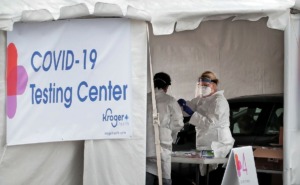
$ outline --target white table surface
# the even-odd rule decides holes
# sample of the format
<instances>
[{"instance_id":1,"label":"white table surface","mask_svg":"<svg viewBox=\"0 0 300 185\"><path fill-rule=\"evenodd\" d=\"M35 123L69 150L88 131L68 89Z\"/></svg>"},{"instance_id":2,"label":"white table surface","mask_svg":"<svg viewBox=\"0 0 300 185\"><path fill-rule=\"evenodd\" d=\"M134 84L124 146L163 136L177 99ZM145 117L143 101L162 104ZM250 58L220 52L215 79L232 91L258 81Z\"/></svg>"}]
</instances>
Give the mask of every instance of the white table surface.
<instances>
[{"instance_id":1,"label":"white table surface","mask_svg":"<svg viewBox=\"0 0 300 185\"><path fill-rule=\"evenodd\" d=\"M196 157L192 157L176 156L172 156L171 161L173 163L179 163L196 164L222 164L227 163L228 159L229 158L208 158Z\"/></svg>"}]
</instances>

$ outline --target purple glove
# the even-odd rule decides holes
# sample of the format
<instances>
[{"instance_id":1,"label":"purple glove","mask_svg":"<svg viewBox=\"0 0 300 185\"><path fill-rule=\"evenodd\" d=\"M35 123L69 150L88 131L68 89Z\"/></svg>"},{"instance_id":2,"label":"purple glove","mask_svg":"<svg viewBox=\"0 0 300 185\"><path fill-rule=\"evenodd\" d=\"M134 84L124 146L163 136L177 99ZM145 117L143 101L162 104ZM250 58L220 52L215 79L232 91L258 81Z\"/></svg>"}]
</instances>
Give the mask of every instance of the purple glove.
<instances>
[{"instance_id":1,"label":"purple glove","mask_svg":"<svg viewBox=\"0 0 300 185\"><path fill-rule=\"evenodd\" d=\"M191 108L186 105L184 105L183 108L184 111L191 116L192 116L194 112Z\"/></svg>"},{"instance_id":2,"label":"purple glove","mask_svg":"<svg viewBox=\"0 0 300 185\"><path fill-rule=\"evenodd\" d=\"M186 105L186 101L184 99L180 99L177 101L180 106L185 106Z\"/></svg>"}]
</instances>

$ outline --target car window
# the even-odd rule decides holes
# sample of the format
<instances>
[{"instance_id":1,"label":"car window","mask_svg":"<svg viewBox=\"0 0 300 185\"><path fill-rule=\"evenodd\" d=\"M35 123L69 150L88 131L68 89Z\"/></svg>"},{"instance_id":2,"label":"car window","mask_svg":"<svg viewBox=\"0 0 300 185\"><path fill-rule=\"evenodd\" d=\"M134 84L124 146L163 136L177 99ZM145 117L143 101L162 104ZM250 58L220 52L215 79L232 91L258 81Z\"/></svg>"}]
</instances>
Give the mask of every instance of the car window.
<instances>
[{"instance_id":1,"label":"car window","mask_svg":"<svg viewBox=\"0 0 300 185\"><path fill-rule=\"evenodd\" d=\"M231 109L231 123L233 126L233 131L232 129L233 134L242 134L249 135L253 133L253 130L255 126L256 121L257 121L262 109L258 107L246 106L240 106Z\"/></svg>"},{"instance_id":2,"label":"car window","mask_svg":"<svg viewBox=\"0 0 300 185\"><path fill-rule=\"evenodd\" d=\"M269 119L268 124L265 131L265 134L278 134L279 132L280 127L284 126L283 125L283 109L282 105L276 105L273 109Z\"/></svg>"},{"instance_id":3,"label":"car window","mask_svg":"<svg viewBox=\"0 0 300 185\"><path fill-rule=\"evenodd\" d=\"M230 128L232 132L233 135L251 135L253 136L264 135L266 130L268 120L270 117L270 113L274 105L273 103L265 102L255 102L251 101L253 102L229 102L230 108Z\"/></svg>"}]
</instances>

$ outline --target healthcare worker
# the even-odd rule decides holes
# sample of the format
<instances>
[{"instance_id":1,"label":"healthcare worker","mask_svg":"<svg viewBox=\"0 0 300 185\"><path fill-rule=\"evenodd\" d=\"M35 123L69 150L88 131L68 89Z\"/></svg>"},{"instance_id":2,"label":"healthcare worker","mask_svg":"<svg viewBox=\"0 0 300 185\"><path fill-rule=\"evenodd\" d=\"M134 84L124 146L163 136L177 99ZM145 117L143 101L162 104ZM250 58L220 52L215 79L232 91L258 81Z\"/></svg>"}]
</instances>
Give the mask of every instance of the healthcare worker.
<instances>
[{"instance_id":1,"label":"healthcare worker","mask_svg":"<svg viewBox=\"0 0 300 185\"><path fill-rule=\"evenodd\" d=\"M210 71L205 71L207 72L202 73L198 81L197 87L199 94L195 98L190 101L186 101L183 99L179 99L178 102L182 107L183 111L184 111L191 116L189 123L195 126L196 132L196 150L214 150L215 157L225 157L229 152L233 146L234 142L231 132L229 127L230 125L229 117L230 113L228 101L226 99L223 94L224 91L218 91L218 85L219 81L214 73Z\"/></svg>"},{"instance_id":2,"label":"healthcare worker","mask_svg":"<svg viewBox=\"0 0 300 185\"><path fill-rule=\"evenodd\" d=\"M172 143L176 141L177 134L181 129L184 125L182 111L175 98L167 94L166 95L168 88L171 83L171 79L169 75L162 72L155 74L154 79L155 94L157 110L159 114L160 125L159 129L159 133L161 148L161 157L162 177L163 185L172 185L171 176L171 161ZM148 93L147 100L147 147L146 170L146 185L153 185L156 180L158 175L157 168L156 154L155 141L154 129L153 124L153 109L152 104L151 93Z\"/></svg>"}]
</instances>

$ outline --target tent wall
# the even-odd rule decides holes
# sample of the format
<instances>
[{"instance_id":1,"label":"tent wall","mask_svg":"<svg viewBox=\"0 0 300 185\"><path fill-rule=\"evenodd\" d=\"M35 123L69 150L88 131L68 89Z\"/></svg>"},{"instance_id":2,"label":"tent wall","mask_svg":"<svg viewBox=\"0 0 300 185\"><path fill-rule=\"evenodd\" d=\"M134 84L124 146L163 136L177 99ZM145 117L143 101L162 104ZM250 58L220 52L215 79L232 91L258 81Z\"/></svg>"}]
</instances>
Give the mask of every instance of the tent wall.
<instances>
[{"instance_id":1,"label":"tent wall","mask_svg":"<svg viewBox=\"0 0 300 185\"><path fill-rule=\"evenodd\" d=\"M147 69L147 44L146 23L133 21L131 32L132 40L131 45L132 69L133 99L132 109L134 126L134 131L133 129L134 136L128 140L105 140L85 141L84 173L84 185L141 185L145 183L146 147L146 111Z\"/></svg>"},{"instance_id":2,"label":"tent wall","mask_svg":"<svg viewBox=\"0 0 300 185\"><path fill-rule=\"evenodd\" d=\"M5 114L5 98L6 94L4 89L6 88L5 75L6 74L5 72L6 60L5 62L6 56L6 32L4 31L0 31L0 103L1 101L0 108L0 115L1 113L0 121L1 125L0 123L0 154L2 154L4 150L5 149L1 146L4 146L6 141L5 139L6 137L6 125L4 124L6 119ZM1 161L1 157L0 159Z\"/></svg>"},{"instance_id":3,"label":"tent wall","mask_svg":"<svg viewBox=\"0 0 300 185\"><path fill-rule=\"evenodd\" d=\"M284 130L284 185L300 185L300 163L299 156L300 150L299 146L300 136L300 116L299 112L300 108L300 87L299 83L300 77L300 48L299 44L300 36L300 16L292 15L289 23L285 32L285 84L284 91L285 95L284 97L285 101Z\"/></svg>"},{"instance_id":4,"label":"tent wall","mask_svg":"<svg viewBox=\"0 0 300 185\"><path fill-rule=\"evenodd\" d=\"M143 21L131 21L131 39L132 72L133 100L132 105L133 137L129 139L117 140L119 139L111 140L87 141L62 142L11 146L6 146L6 113L5 109L6 83L5 71L6 61L6 33L0 30L0 132L0 184L15 185L25 184L36 185L55 185L59 184L68 185L80 185L84 184L103 185L137 185L144 184L145 180L145 145L146 129L145 125L146 117L146 98L147 78L146 74L147 62L147 50L146 23Z\"/></svg>"},{"instance_id":5,"label":"tent wall","mask_svg":"<svg viewBox=\"0 0 300 185\"><path fill-rule=\"evenodd\" d=\"M178 98L182 98L191 99L194 95L196 82L200 74L206 70L210 70L215 71L220 80L220 84L219 88L225 90L225 96L229 98L244 95L258 94L283 93L283 66L284 54L283 49L284 35L283 31L266 28L267 19L262 19L258 21L231 21L231 19L217 21L208 21L202 22L196 30L180 32L165 36L151 36L150 40L154 72L164 71L170 74L172 79L172 95Z\"/></svg>"}]
</instances>

